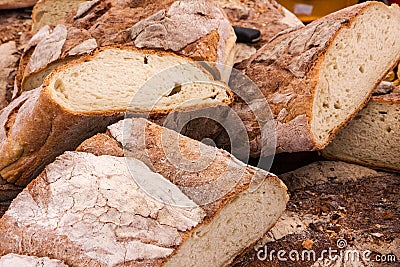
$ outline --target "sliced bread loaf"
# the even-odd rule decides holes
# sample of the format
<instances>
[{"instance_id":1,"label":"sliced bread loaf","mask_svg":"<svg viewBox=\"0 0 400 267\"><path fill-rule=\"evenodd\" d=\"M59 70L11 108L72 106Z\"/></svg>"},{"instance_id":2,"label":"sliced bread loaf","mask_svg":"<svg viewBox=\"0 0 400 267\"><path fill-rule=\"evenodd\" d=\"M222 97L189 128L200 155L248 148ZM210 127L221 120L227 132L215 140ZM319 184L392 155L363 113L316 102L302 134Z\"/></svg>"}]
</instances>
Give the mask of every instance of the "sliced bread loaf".
<instances>
[{"instance_id":1,"label":"sliced bread loaf","mask_svg":"<svg viewBox=\"0 0 400 267\"><path fill-rule=\"evenodd\" d=\"M259 169L245 165L224 151L193 140L142 119L127 119L109 127L109 135L98 135L84 142L80 149L96 148L96 154L81 152L67 152L58 158L14 200L10 208L0 221L0 233L2 237L0 253L4 254L16 251L38 256L49 255L72 266L227 266L235 257L253 244L273 226L285 208L288 199L285 186L277 177ZM104 155L118 150L125 151L126 157ZM112 152L107 145L118 144ZM180 153L176 153L175 144L179 147ZM124 148L118 140L124 140Z\"/></svg>"},{"instance_id":2,"label":"sliced bread loaf","mask_svg":"<svg viewBox=\"0 0 400 267\"><path fill-rule=\"evenodd\" d=\"M133 46L139 48L159 49L173 52L199 60L214 62L231 66L233 62L235 41L236 37L229 21L222 10L213 3L207 0L192 0L174 1L170 0L156 1L117 0L119 1L104 0L91 2L92 6L85 12L81 11L66 21L64 25L58 25L53 29L48 26L41 30L34 36L23 57L16 83L17 90L16 94L36 88L42 84L43 80L55 67L66 63L74 56L90 52L97 47L119 44ZM64 5L59 0L53 3L61 10Z\"/></svg>"},{"instance_id":3,"label":"sliced bread loaf","mask_svg":"<svg viewBox=\"0 0 400 267\"><path fill-rule=\"evenodd\" d=\"M400 132L400 92L396 91L385 95L373 96L367 105L346 127L341 130L333 140L322 152L323 156L328 158L341 160L355 163L375 168L393 171L400 171L400 137L398 133Z\"/></svg>"},{"instance_id":4,"label":"sliced bread loaf","mask_svg":"<svg viewBox=\"0 0 400 267\"><path fill-rule=\"evenodd\" d=\"M154 116L160 117L174 110L191 110L230 104L233 100L231 90L221 83L215 82L211 75L198 64L188 58L177 56L171 53L140 50L128 48L107 47L77 61L62 67L52 73L46 80L43 87L24 93L3 110L0 116L2 127L0 134L0 174L5 180L21 185L25 185L38 174L49 163L66 150L75 149L82 141L98 132L104 131L105 127L123 117L127 109L135 113L150 113ZM151 86L145 86L146 82L158 72L162 72ZM163 71L169 69L168 73Z\"/></svg>"},{"instance_id":5,"label":"sliced bread loaf","mask_svg":"<svg viewBox=\"0 0 400 267\"><path fill-rule=\"evenodd\" d=\"M281 33L257 52L242 68L244 73L250 77L259 87L268 101L277 123L277 152L291 152L323 149L332 139L337 132L366 104L374 89L400 58L400 28L392 25L400 25L400 8L396 6L388 7L382 3L374 2L368 2L347 8L315 21L302 28L292 29ZM255 134L250 134L258 145L253 147L253 155L259 154L262 141L259 132ZM249 115L245 108L238 103L238 107L233 107L240 115L248 120Z\"/></svg>"},{"instance_id":6,"label":"sliced bread loaf","mask_svg":"<svg viewBox=\"0 0 400 267\"><path fill-rule=\"evenodd\" d=\"M0 259L0 267L69 267L61 262L62 261L50 259L47 257L39 258L34 256L30 256L14 254L9 254L2 256Z\"/></svg>"},{"instance_id":7,"label":"sliced bread loaf","mask_svg":"<svg viewBox=\"0 0 400 267\"><path fill-rule=\"evenodd\" d=\"M78 10L80 4L86 2L98 2L98 0L93 1L79 0L70 0L66 1L52 0L41 0L37 2L32 11L32 32L35 33L41 28L46 25L56 25L64 21L67 14L74 11Z\"/></svg>"}]
</instances>

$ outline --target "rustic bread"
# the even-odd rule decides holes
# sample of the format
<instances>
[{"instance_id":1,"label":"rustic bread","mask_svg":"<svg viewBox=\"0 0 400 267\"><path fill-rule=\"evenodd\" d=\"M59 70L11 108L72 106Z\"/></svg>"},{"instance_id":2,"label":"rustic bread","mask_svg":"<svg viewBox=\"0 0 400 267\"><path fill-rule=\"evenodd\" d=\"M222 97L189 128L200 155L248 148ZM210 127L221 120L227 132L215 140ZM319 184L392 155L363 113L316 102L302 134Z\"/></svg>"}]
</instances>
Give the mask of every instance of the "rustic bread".
<instances>
[{"instance_id":1,"label":"rustic bread","mask_svg":"<svg viewBox=\"0 0 400 267\"><path fill-rule=\"evenodd\" d=\"M244 73L254 81L267 99L276 120L277 142L277 152L291 152L323 149L332 139L335 134L365 105L373 91L378 84L393 67L400 57L400 28L390 26L400 24L400 8L396 6L388 7L382 3L368 2L347 8L315 21L302 28L288 30L280 34L269 43L260 49L242 68ZM252 147L253 156L259 154L261 145L263 141L260 137L260 130L249 129L253 139L257 141ZM244 120L249 120L249 108L236 102L233 107Z\"/></svg>"},{"instance_id":2,"label":"rustic bread","mask_svg":"<svg viewBox=\"0 0 400 267\"><path fill-rule=\"evenodd\" d=\"M80 0L70 0L66 1L52 0L41 0L37 2L32 11L32 32L35 33L41 28L46 25L56 25L64 21L67 14L73 11L78 9L80 4L84 2L90 2L92 1Z\"/></svg>"},{"instance_id":3,"label":"rustic bread","mask_svg":"<svg viewBox=\"0 0 400 267\"><path fill-rule=\"evenodd\" d=\"M38 0L0 0L0 10L3 9L13 9L29 7L34 6L37 1Z\"/></svg>"},{"instance_id":4,"label":"rustic bread","mask_svg":"<svg viewBox=\"0 0 400 267\"><path fill-rule=\"evenodd\" d=\"M0 232L3 238L0 247L1 254L17 251L37 256L49 255L71 266L186 266L225 266L231 263L234 257L253 244L275 223L285 208L287 200L286 188L277 177L259 169L245 165L226 152L191 139L142 119L127 119L109 127L109 135L98 135L84 142L81 147L96 147L96 155L83 152L66 152L53 163L20 194L0 221ZM127 158L107 155L110 151L107 145L114 142L120 144L119 151L125 151ZM174 149L173 144L177 144L181 153L170 153L169 149ZM164 144L164 137L177 142ZM153 189L158 193L150 196L147 192ZM155 188L162 184L162 194ZM116 140L124 140L124 150L121 143ZM144 185L143 180L153 183ZM128 138L123 138L128 131ZM205 163L205 168L198 168Z\"/></svg>"},{"instance_id":5,"label":"rustic bread","mask_svg":"<svg viewBox=\"0 0 400 267\"><path fill-rule=\"evenodd\" d=\"M219 63L231 66L233 62L235 41L236 37L232 27L222 10L213 3L207 0L190 0L176 1L170 0L156 1L116 0L92 1L92 6L85 12L80 12L66 21L64 25L59 25L53 29L50 27L46 27L33 36L32 41L23 57L16 83L17 94L40 86L44 78L58 65L67 63L74 56L90 52L97 47L116 44L129 45L140 48L146 48L167 50L196 59ZM57 1L60 10L64 6ZM227 79L228 73L220 73Z\"/></svg>"},{"instance_id":6,"label":"rustic bread","mask_svg":"<svg viewBox=\"0 0 400 267\"><path fill-rule=\"evenodd\" d=\"M239 63L244 60L249 58L253 54L273 37L280 32L289 28L294 27L304 26L302 22L297 17L274 0L263 0L259 1L249 0L214 0L220 5L227 15L232 24L233 25L248 28L256 29L261 32L261 36L260 40L252 44L242 44L236 46L235 55L235 63Z\"/></svg>"},{"instance_id":7,"label":"rustic bread","mask_svg":"<svg viewBox=\"0 0 400 267\"><path fill-rule=\"evenodd\" d=\"M2 127L0 134L0 174L5 180L21 185L25 185L38 174L49 163L66 150L75 149L82 141L98 132L104 131L105 127L123 117L128 107L131 112L142 113L148 112L157 117L163 116L171 111L181 111L228 105L233 101L230 89L223 84L215 81L199 64L187 58L164 52L158 52L127 48L107 47L68 65L62 67L52 73L46 80L43 87L26 92L12 102L0 113L0 120ZM161 71L152 86L144 86L149 79ZM161 72L169 68L170 72Z\"/></svg>"},{"instance_id":8,"label":"rustic bread","mask_svg":"<svg viewBox=\"0 0 400 267\"><path fill-rule=\"evenodd\" d=\"M9 254L2 256L0 259L0 267L69 267L61 262L62 261L50 259L47 257L39 258L34 256L30 256L14 254Z\"/></svg>"},{"instance_id":9,"label":"rustic bread","mask_svg":"<svg viewBox=\"0 0 400 267\"><path fill-rule=\"evenodd\" d=\"M400 92L396 91L385 95L373 96L367 105L347 126L340 131L334 139L321 153L324 157L346 161L355 163L375 168L393 171L400 171L400 151L399 147L400 142L400 138L398 134L400 131Z\"/></svg>"}]
</instances>

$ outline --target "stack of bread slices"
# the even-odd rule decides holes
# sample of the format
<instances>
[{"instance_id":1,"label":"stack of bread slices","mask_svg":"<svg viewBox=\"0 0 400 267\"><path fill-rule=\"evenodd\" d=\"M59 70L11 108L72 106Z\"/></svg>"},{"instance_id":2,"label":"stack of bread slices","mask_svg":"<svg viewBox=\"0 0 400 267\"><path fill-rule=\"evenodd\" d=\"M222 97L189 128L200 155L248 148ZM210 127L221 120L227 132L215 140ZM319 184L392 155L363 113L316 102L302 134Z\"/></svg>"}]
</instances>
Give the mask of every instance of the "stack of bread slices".
<instances>
[{"instance_id":1,"label":"stack of bread slices","mask_svg":"<svg viewBox=\"0 0 400 267\"><path fill-rule=\"evenodd\" d=\"M399 172L398 148L399 94L393 84L376 88L400 60L400 25L400 7L369 2L349 7L305 25L275 1L185 0L174 1L114 0L71 1L39 0L33 10L32 36L20 59L12 100L0 113L0 183L12 191L13 202L0 221L0 264L22 266L185 266L225 266L233 264L236 257L249 249L273 227L285 209L288 198L286 186L277 177L266 170L248 165L226 150L236 151L233 146L248 147L247 157L272 157L272 152L263 148L272 144L275 152L321 151L324 156ZM260 28L262 36L260 44L236 45L233 26ZM186 126L184 130L171 127L171 118L176 125L197 112L214 115L222 111L218 123L206 118ZM241 122L234 125L224 113L228 108ZM210 137L217 147L201 143ZM224 128L227 124L235 130L229 136ZM244 140L238 137L242 128L248 137ZM260 119L257 114L270 114L269 119ZM169 130L161 124L169 119ZM235 62L238 70L231 71ZM19 188L25 188L16 197Z\"/></svg>"}]
</instances>

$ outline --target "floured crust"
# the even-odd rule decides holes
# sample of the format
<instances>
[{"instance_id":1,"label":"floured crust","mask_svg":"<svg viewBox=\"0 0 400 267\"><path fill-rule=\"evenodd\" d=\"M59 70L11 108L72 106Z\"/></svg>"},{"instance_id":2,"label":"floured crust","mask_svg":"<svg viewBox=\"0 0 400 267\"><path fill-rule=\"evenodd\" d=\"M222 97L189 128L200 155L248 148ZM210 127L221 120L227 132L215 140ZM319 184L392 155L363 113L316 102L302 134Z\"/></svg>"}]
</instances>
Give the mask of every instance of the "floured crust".
<instances>
[{"instance_id":1,"label":"floured crust","mask_svg":"<svg viewBox=\"0 0 400 267\"><path fill-rule=\"evenodd\" d=\"M67 37L63 38L59 33L51 33L46 37L59 38L58 43L54 42L47 47L40 48L40 42L31 53L36 53L43 62L40 68L30 69L28 65L37 65L35 58L30 57L28 52L29 63L25 65L21 64L22 80L19 91L30 90L29 85L25 85L25 81L28 77L36 75L49 66L48 64L54 61L67 59L71 50L86 40L91 39L96 41L96 47L88 47L87 53L97 47L117 44L145 48L173 51L178 54L188 56L198 60L210 61L225 64L233 64L233 56L234 44L236 39L232 27L222 11L210 1L206 0L199 1L189 0L178 2L169 0L161 1L118 1L104 0L97 3L87 12L78 17L71 17L66 19L65 26ZM40 55L52 53L55 58L49 58L46 64ZM62 44L61 52L57 47ZM191 30L190 35L184 33Z\"/></svg>"},{"instance_id":2,"label":"floured crust","mask_svg":"<svg viewBox=\"0 0 400 267\"><path fill-rule=\"evenodd\" d=\"M20 266L29 267L68 267L68 266L58 260L51 259L47 257L40 258L33 256L22 255L14 254L9 254L2 256L0 259L0 266L15 267L22 267Z\"/></svg>"},{"instance_id":3,"label":"floured crust","mask_svg":"<svg viewBox=\"0 0 400 267\"><path fill-rule=\"evenodd\" d=\"M125 152L145 162L147 166L175 184L193 186L214 181L221 178L221 171L226 171L226 166L231 166L234 170L228 173L227 179L236 179L237 185L232 188L225 181L218 186L228 190L226 195L214 202L195 207L188 211L181 210L177 207L170 207L173 211L161 214L162 209L158 209L160 214L154 217L155 221L164 220L166 225L162 224L158 227L165 227L191 221L191 227L178 228L179 238L175 238L172 247L165 244L161 248L150 247L145 251L139 247L135 249L127 247L133 239L126 239L127 252L123 259L123 266L162 266L177 254L187 240L195 238L197 231L210 224L227 205L252 186L254 179L261 183L268 182L274 191L268 194L283 194L283 202L287 202L286 188L277 177L266 172L243 164L224 151L204 145L170 130L163 128L143 119L129 119L110 126L107 135L99 134L87 140L78 148L79 152L67 152L47 167L43 173L29 185L13 204L10 209L0 221L0 231L4 239L0 247L0 253L18 251L39 256L49 254L72 266L78 265L93 266L122 266L120 250L116 249L106 257L96 257L111 248L110 242L96 244L97 250L92 250L88 242L97 238L97 232L89 228L85 230L91 217L76 221L80 213L87 214L91 212L100 219L90 223L94 227L100 222L104 223L104 231L109 236L107 226L115 225L117 233L124 216L119 219L108 207L113 207L126 213L146 211L152 207L152 199L142 191L135 189L128 183L122 179L128 172L128 168L125 164L126 158L118 157L123 151L120 141L125 127L132 127L133 139L127 141ZM164 153L168 150L162 140L164 138L179 139L179 148L184 158L193 159L198 157L199 147L204 147L202 152L215 151L214 156L206 169L199 171L178 169L174 162L176 154L170 158ZM151 231L153 224L146 228L147 237L156 239L150 242L147 238L145 246L159 246L161 242L171 241L172 233L165 230ZM213 188L209 191L181 191L197 204L219 188ZM99 206L102 198L106 198L105 212L95 213L101 207L91 208L93 198ZM132 234L141 227L141 223L136 223L128 228L126 234ZM69 187L82 182L86 184L74 189L75 194L71 196ZM120 193L122 183L130 193L126 195ZM107 180L109 175L113 175L113 179L122 180L113 183ZM148 205L141 205L140 194L146 199ZM124 205L132 206L139 205L137 209L125 209ZM176 216L180 212L184 213L187 219ZM63 212L55 211L51 214L54 205ZM135 260L133 255L147 253ZM138 194L134 201L129 197L133 194ZM145 241L144 237L138 236L138 241ZM71 174L69 178L62 174L63 172ZM82 235L75 235L81 231L87 231ZM62 221L56 214L64 215ZM97 196L97 190L103 193ZM74 199L72 207L68 205ZM47 216L54 219L47 221ZM137 173L135 167L132 174ZM104 191L108 187L112 191ZM120 200L114 202L114 197ZM144 217L138 217L139 222ZM65 192L69 196L62 196ZM164 205L162 202L155 205ZM262 230L266 232L273 224L267 229ZM18 223L18 227L12 226ZM74 213L73 217L67 218ZM86 179L81 178L86 175Z\"/></svg>"}]
</instances>

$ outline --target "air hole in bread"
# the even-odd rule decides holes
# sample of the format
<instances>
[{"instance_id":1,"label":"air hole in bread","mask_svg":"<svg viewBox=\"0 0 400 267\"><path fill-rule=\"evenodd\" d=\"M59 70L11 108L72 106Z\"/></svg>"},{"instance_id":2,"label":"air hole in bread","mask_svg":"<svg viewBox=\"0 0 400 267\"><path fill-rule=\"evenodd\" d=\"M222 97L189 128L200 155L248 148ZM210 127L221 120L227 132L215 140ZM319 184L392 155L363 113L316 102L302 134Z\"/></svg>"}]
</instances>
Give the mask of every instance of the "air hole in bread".
<instances>
[{"instance_id":1,"label":"air hole in bread","mask_svg":"<svg viewBox=\"0 0 400 267\"><path fill-rule=\"evenodd\" d=\"M377 81L381 80L384 76L387 69L387 65L395 64L400 50L400 27L393 28L388 32L386 26L382 27L382 25L391 25L394 23L391 15L392 9L382 5L376 6L376 12L371 9L364 11L353 21L351 27L341 29L334 40L331 46L326 50L325 58L320 67L319 77L313 104L313 118L311 124L311 128L316 140L317 146L328 143L333 129L337 129L345 121L351 118L352 114L354 114L362 103L366 102ZM395 46L386 45L394 42ZM393 47L396 47L397 52L393 51ZM368 52L364 48L368 46ZM396 23L400 24L400 20Z\"/></svg>"}]
</instances>

